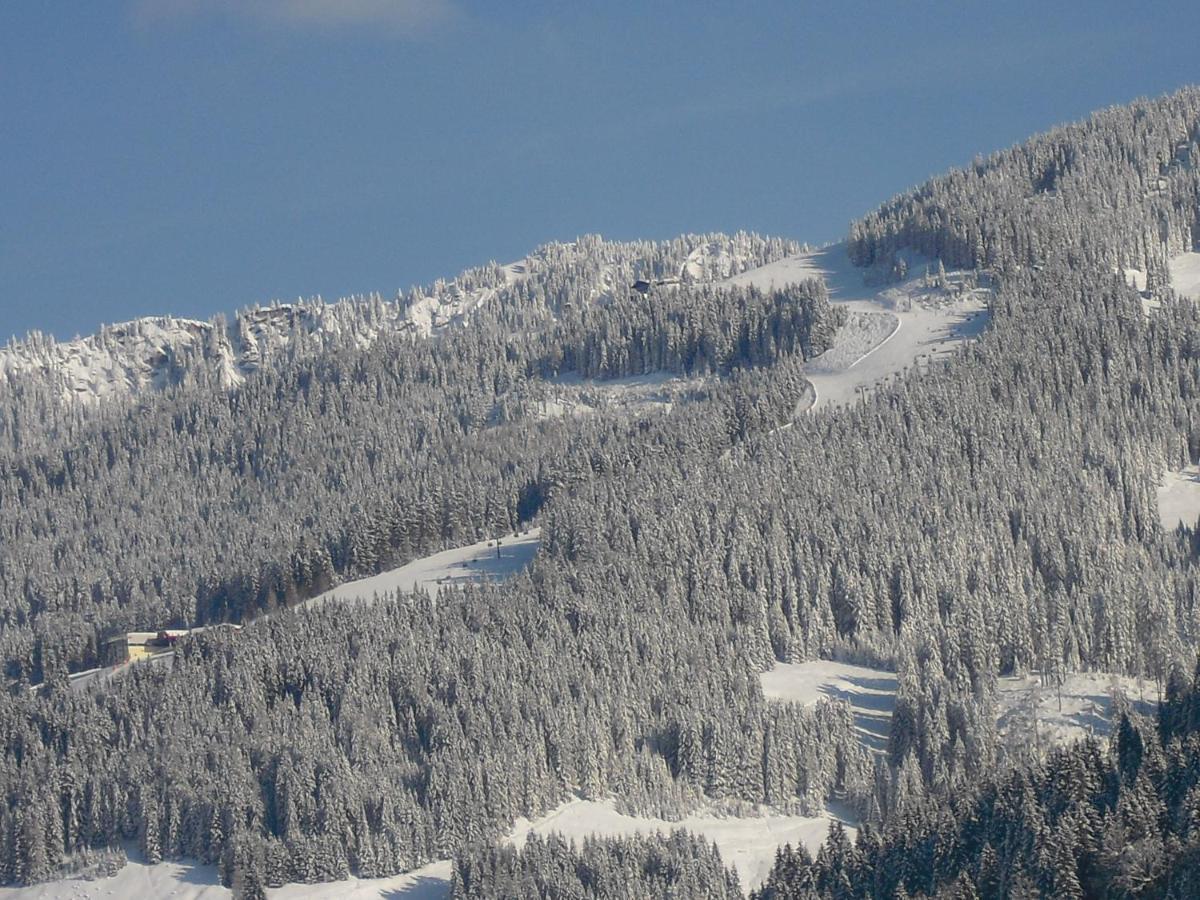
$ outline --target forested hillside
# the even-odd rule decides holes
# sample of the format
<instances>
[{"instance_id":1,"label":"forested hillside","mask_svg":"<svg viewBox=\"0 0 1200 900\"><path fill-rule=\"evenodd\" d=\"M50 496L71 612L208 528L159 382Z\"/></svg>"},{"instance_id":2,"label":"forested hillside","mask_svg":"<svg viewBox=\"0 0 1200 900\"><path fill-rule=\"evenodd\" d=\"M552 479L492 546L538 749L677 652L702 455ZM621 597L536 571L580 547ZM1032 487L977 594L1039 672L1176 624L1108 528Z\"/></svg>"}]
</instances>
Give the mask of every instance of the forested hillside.
<instances>
[{"instance_id":1,"label":"forested hillside","mask_svg":"<svg viewBox=\"0 0 1200 900\"><path fill-rule=\"evenodd\" d=\"M804 849L785 848L765 886L751 896L757 900L832 897L1044 897L1067 898L1114 896L1189 898L1200 894L1200 696L1196 682L1173 684L1156 722L1136 724L1124 716L1109 748L1090 741L1055 751L1043 762L976 784L959 784L953 803L932 801L916 805L878 831L866 827L853 844L835 832L814 860Z\"/></svg>"},{"instance_id":2,"label":"forested hillside","mask_svg":"<svg viewBox=\"0 0 1200 900\"><path fill-rule=\"evenodd\" d=\"M182 386L132 405L113 404L89 413L60 409L50 417L29 396L13 391L5 434L12 444L0 457L0 507L4 508L0 576L5 628L0 643L10 676L40 681L45 666L84 668L96 661L100 639L112 630L242 619L320 592L338 580L362 575L450 545L510 530L534 515L550 493L603 467L636 463L639 427L622 418L540 422L533 401L547 381L568 372L607 378L661 371L720 376L705 389L727 421L724 442L785 420L801 388L795 364L827 347L840 319L818 286L790 287L768 294L742 288L679 287L647 299L637 295L563 309L554 274L524 283L521 303L545 311L548 320L536 331L511 332L503 320L519 314L503 303L495 312L480 311L473 327L448 331L435 341L383 334L364 350L351 337L324 353L282 359L231 392L218 385ZM746 371L779 362L778 377L767 381Z\"/></svg>"},{"instance_id":3,"label":"forested hillside","mask_svg":"<svg viewBox=\"0 0 1200 900\"><path fill-rule=\"evenodd\" d=\"M860 404L793 417L807 360L829 346L843 315L817 282L765 292L693 283L599 296L611 260L618 283L636 268L617 244L546 252L544 275L515 283L503 300L429 342L403 335L282 358L236 389L187 385L80 415L37 389L5 395L0 485L4 656L14 682L3 700L3 878L25 882L49 877L66 854L136 839L149 858L181 855L214 861L246 897L270 884L392 872L455 854L461 896L613 895L579 873L622 865L644 895L703 884L717 898L734 887L716 854L687 838L507 853L490 846L516 817L545 810L566 796L619 797L631 810L675 815L702 801L727 800L811 810L836 797L865 824L857 849L836 839L816 864L785 854L765 896L879 896L945 890L968 876L1000 897L1060 886L1069 856L1080 878L1108 879L1119 896L1186 884L1191 813L1196 812L1180 673L1193 671L1200 627L1197 541L1191 529L1164 533L1153 507L1158 478L1200 455L1200 310L1170 292L1164 260L1193 244L1200 184L1200 90L1096 115L926 184L851 226L851 253L877 274L906 249L991 271L990 329L948 362L911 367ZM1000 758L993 710L996 676L1033 669L1053 674L1084 668L1146 675L1174 689L1159 738L1123 723L1114 764L1093 746L1043 760ZM329 584L537 517L544 547L529 572L505 584L299 611L280 608ZM775 662L840 656L896 669L899 685L888 752L873 757L858 741L845 703L767 704L757 676ZM653 414L540 420L520 398L526 385L572 372L599 379L662 370L710 377L690 401ZM198 635L179 647L173 667L135 667L100 691L71 692L66 667L87 663L108 627L257 617L242 633ZM999 813L972 832L1011 840L988 863L978 840L944 866L891 867L899 855L927 852L992 785L1028 813L1019 832ZM1135 862L1089 859L1097 841L1120 841L1117 820L1159 840L1147 881L1119 881ZM684 243L640 261L636 271L664 277L687 269ZM1149 269L1155 310L1114 269L1133 263Z\"/></svg>"}]
</instances>

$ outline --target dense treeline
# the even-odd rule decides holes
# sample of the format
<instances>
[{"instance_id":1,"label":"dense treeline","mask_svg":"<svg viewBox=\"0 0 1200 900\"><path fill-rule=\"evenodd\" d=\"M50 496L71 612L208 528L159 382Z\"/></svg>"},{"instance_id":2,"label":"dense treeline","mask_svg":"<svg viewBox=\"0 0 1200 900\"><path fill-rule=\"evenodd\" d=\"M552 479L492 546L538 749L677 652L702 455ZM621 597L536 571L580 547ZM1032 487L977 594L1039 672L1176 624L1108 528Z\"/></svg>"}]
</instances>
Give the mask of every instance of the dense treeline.
<instances>
[{"instance_id":1,"label":"dense treeline","mask_svg":"<svg viewBox=\"0 0 1200 900\"><path fill-rule=\"evenodd\" d=\"M857 265L891 267L894 254L901 249L915 250L954 266L1007 269L1044 264L1056 253L1070 252L1073 268L1090 251L1109 266L1138 267L1151 273L1151 287L1166 284L1165 259L1191 248L1200 229L1200 88L1189 88L1159 99L1106 109L1082 122L1062 127L935 179L898 196L851 226L849 252Z\"/></svg>"},{"instance_id":2,"label":"dense treeline","mask_svg":"<svg viewBox=\"0 0 1200 900\"><path fill-rule=\"evenodd\" d=\"M765 293L754 288L707 287L693 290L661 289L646 298L635 294L599 309L587 308L564 323L567 336L559 353L544 362L551 374L570 370L586 377L612 378L663 370L689 374L726 373L738 366L771 365L780 358L796 354L806 360L828 349L838 326L845 320L844 309L830 307L823 283L811 281Z\"/></svg>"},{"instance_id":3,"label":"dense treeline","mask_svg":"<svg viewBox=\"0 0 1200 900\"><path fill-rule=\"evenodd\" d=\"M682 831L666 836L658 834L608 840L586 839L578 848L553 835L544 840L533 833L519 852L510 848L487 848L479 855L457 860L451 894L454 900L505 900L509 898L546 898L570 897L624 900L653 900L665 897L692 898L696 900L739 900L743 896L735 873L723 867L716 848Z\"/></svg>"},{"instance_id":4,"label":"dense treeline","mask_svg":"<svg viewBox=\"0 0 1200 900\"><path fill-rule=\"evenodd\" d=\"M1044 762L975 784L959 784L952 803L933 801L911 806L880 830L865 826L854 843L836 833L814 858L803 849L783 848L764 887L753 895L758 900L790 900L796 898L990 897L1136 897L1191 898L1200 894L1200 682L1174 681L1156 723L1122 716L1108 748L1089 741L1052 752Z\"/></svg>"}]
</instances>

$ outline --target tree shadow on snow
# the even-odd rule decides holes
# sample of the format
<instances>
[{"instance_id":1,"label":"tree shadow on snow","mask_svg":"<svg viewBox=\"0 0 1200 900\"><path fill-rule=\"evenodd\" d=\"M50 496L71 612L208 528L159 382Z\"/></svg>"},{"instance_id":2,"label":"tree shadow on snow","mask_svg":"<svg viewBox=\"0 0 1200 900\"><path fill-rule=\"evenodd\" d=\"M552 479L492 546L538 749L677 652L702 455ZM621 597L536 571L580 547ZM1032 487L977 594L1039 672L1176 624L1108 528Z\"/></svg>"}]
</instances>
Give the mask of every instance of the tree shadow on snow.
<instances>
[{"instance_id":1,"label":"tree shadow on snow","mask_svg":"<svg viewBox=\"0 0 1200 900\"><path fill-rule=\"evenodd\" d=\"M895 704L896 682L894 678L868 678L851 676L843 679L854 686L852 690L835 683L821 685L821 692L831 699L844 700L850 705L855 727L861 741L872 750L882 752L886 747L889 735L891 719Z\"/></svg>"},{"instance_id":2,"label":"tree shadow on snow","mask_svg":"<svg viewBox=\"0 0 1200 900\"><path fill-rule=\"evenodd\" d=\"M440 878L425 876L417 876L410 885L394 890L381 890L380 895L381 900L445 900L449 895L450 887L448 881Z\"/></svg>"}]
</instances>

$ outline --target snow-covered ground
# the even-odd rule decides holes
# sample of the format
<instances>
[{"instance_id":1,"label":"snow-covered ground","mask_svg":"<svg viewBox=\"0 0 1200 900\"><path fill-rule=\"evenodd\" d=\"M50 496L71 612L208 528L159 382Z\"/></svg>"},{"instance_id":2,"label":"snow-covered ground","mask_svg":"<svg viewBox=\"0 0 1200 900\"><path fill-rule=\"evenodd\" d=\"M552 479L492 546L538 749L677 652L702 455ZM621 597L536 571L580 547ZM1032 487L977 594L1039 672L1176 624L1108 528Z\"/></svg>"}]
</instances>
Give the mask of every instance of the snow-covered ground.
<instances>
[{"instance_id":1,"label":"snow-covered ground","mask_svg":"<svg viewBox=\"0 0 1200 900\"><path fill-rule=\"evenodd\" d=\"M727 283L753 285L765 290L814 278L823 279L832 301L854 313L889 316L864 329L865 319L852 320L836 335L834 347L806 365L806 374L817 392L813 407L842 405L854 401L860 389L869 390L913 365L923 368L951 354L960 343L977 337L986 325L988 288L974 286L971 273L947 272L945 288L927 282L926 261L913 257L909 262L909 274L903 281L875 287L865 283L865 270L852 266L844 242L818 250L798 254L729 278Z\"/></svg>"},{"instance_id":2,"label":"snow-covered ground","mask_svg":"<svg viewBox=\"0 0 1200 900\"><path fill-rule=\"evenodd\" d=\"M380 574L340 585L307 602L311 604L320 604L332 600L372 599L393 592L409 592L422 589L434 594L441 588L485 581L501 581L511 577L529 564L540 546L540 528L533 528L521 533L483 541L433 554Z\"/></svg>"},{"instance_id":3,"label":"snow-covered ground","mask_svg":"<svg viewBox=\"0 0 1200 900\"><path fill-rule=\"evenodd\" d=\"M590 835L620 836L685 829L705 837L717 845L724 862L736 867L743 890L755 889L765 880L774 862L776 850L785 844L804 845L814 854L826 837L832 820L840 818L852 840L856 829L830 811L819 817L784 815L763 807L758 816L728 816L701 811L675 822L649 817L635 817L618 812L613 801L592 801L576 799L568 802L535 821L520 819L514 824L509 840L519 848L530 831L542 835L557 833L577 842Z\"/></svg>"},{"instance_id":4,"label":"snow-covered ground","mask_svg":"<svg viewBox=\"0 0 1200 900\"><path fill-rule=\"evenodd\" d=\"M1001 737L1024 743L1036 739L1043 746L1066 743L1089 736L1105 737L1111 732L1114 719L1112 697L1115 688L1123 693L1137 711L1147 715L1153 712L1159 698L1155 682L1104 673L1068 673L1060 689L1052 679L1036 675L1002 678L998 682L998 730ZM1036 704L1037 735L1031 734L1030 713Z\"/></svg>"},{"instance_id":5,"label":"snow-covered ground","mask_svg":"<svg viewBox=\"0 0 1200 900\"><path fill-rule=\"evenodd\" d=\"M650 817L634 817L617 811L614 800L598 801L571 799L535 820L517 819L506 840L520 848L531 831L543 836L556 833L578 843L588 836L624 836L685 829L716 842L724 861L736 868L745 891L761 885L773 865L777 848L785 844L806 846L814 854L826 837L832 820L841 820L852 840L856 834L852 822L830 810L818 817L785 815L761 806L757 815L737 817L703 810L676 822ZM155 900L169 897L178 900L229 900L232 892L220 884L216 867L176 861L148 865L132 857L115 876L96 880L66 879L21 888L0 888L0 900ZM444 900L448 895L453 863L444 859L405 874L377 879L351 879L323 884L291 884L267 891L270 900L375 900Z\"/></svg>"},{"instance_id":6,"label":"snow-covered ground","mask_svg":"<svg viewBox=\"0 0 1200 900\"><path fill-rule=\"evenodd\" d=\"M1102 673L1068 673L1060 689L1050 679L1035 675L997 679L997 723L1001 736L1033 740L1030 712L1036 704L1039 740L1045 745L1064 743L1091 735L1105 736L1112 727L1112 687L1118 687L1139 712L1150 713L1159 697L1153 681ZM895 672L823 660L815 660L797 664L779 663L759 676L766 699L811 704L827 697L849 701L860 738L867 748L878 751L885 749L897 684Z\"/></svg>"},{"instance_id":7,"label":"snow-covered ground","mask_svg":"<svg viewBox=\"0 0 1200 900\"><path fill-rule=\"evenodd\" d=\"M678 376L666 371L656 371L644 375L602 380L582 378L575 373L565 373L547 383L545 398L539 401L534 414L539 418L587 415L603 409L618 408L634 415L656 411L669 411L674 404L686 400L715 377L700 377Z\"/></svg>"},{"instance_id":8,"label":"snow-covered ground","mask_svg":"<svg viewBox=\"0 0 1200 900\"><path fill-rule=\"evenodd\" d=\"M115 876L95 880L65 879L24 887L0 887L0 900L159 900L166 897L175 900L230 900L232 892L220 884L217 867L188 862L169 861L151 865L131 859ZM292 884L266 891L270 900L429 900L443 900L448 896L452 865L450 861L439 861L405 874L376 879L349 879L337 882L314 884Z\"/></svg>"},{"instance_id":9,"label":"snow-covered ground","mask_svg":"<svg viewBox=\"0 0 1200 900\"><path fill-rule=\"evenodd\" d=\"M849 702L854 716L856 730L862 743L872 750L881 751L886 747L897 687L896 674L887 671L826 660L815 660L797 664L778 663L770 670L761 674L760 679L764 695L768 699L811 705L822 699L841 699Z\"/></svg>"},{"instance_id":10,"label":"snow-covered ground","mask_svg":"<svg viewBox=\"0 0 1200 900\"><path fill-rule=\"evenodd\" d=\"M1193 527L1200 516L1200 466L1191 465L1180 471L1166 473L1156 492L1157 509L1164 529L1172 530L1182 523Z\"/></svg>"},{"instance_id":11,"label":"snow-covered ground","mask_svg":"<svg viewBox=\"0 0 1200 900\"><path fill-rule=\"evenodd\" d=\"M1172 258L1168 261L1168 266L1172 287L1177 293L1190 299L1200 301L1200 252L1188 252Z\"/></svg>"}]
</instances>

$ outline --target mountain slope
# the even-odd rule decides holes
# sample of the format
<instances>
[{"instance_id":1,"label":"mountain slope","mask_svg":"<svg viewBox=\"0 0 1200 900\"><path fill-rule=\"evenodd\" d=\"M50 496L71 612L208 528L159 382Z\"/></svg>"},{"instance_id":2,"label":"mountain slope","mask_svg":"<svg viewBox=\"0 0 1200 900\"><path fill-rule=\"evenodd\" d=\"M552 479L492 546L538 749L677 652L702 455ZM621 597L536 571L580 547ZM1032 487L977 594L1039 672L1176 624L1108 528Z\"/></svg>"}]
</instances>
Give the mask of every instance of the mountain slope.
<instances>
[{"instance_id":1,"label":"mountain slope","mask_svg":"<svg viewBox=\"0 0 1200 900\"><path fill-rule=\"evenodd\" d=\"M406 335L424 339L470 323L474 315L487 306L515 310L540 307L534 317L554 316L567 298L581 298L600 304L626 293L636 278L645 278L700 283L715 281L780 258L799 249L795 243L741 233L733 235L689 235L670 242L613 243L594 237L539 247L523 260L505 265L491 263L385 301L379 294L325 303L319 299L257 307L240 312L228 323L222 315L205 322L161 315L104 327L94 335L62 341L36 333L0 348L0 389L40 385L59 398L88 405L112 399L137 396L193 381L231 389L284 355L311 355L348 342L362 350L385 336Z\"/></svg>"}]
</instances>

